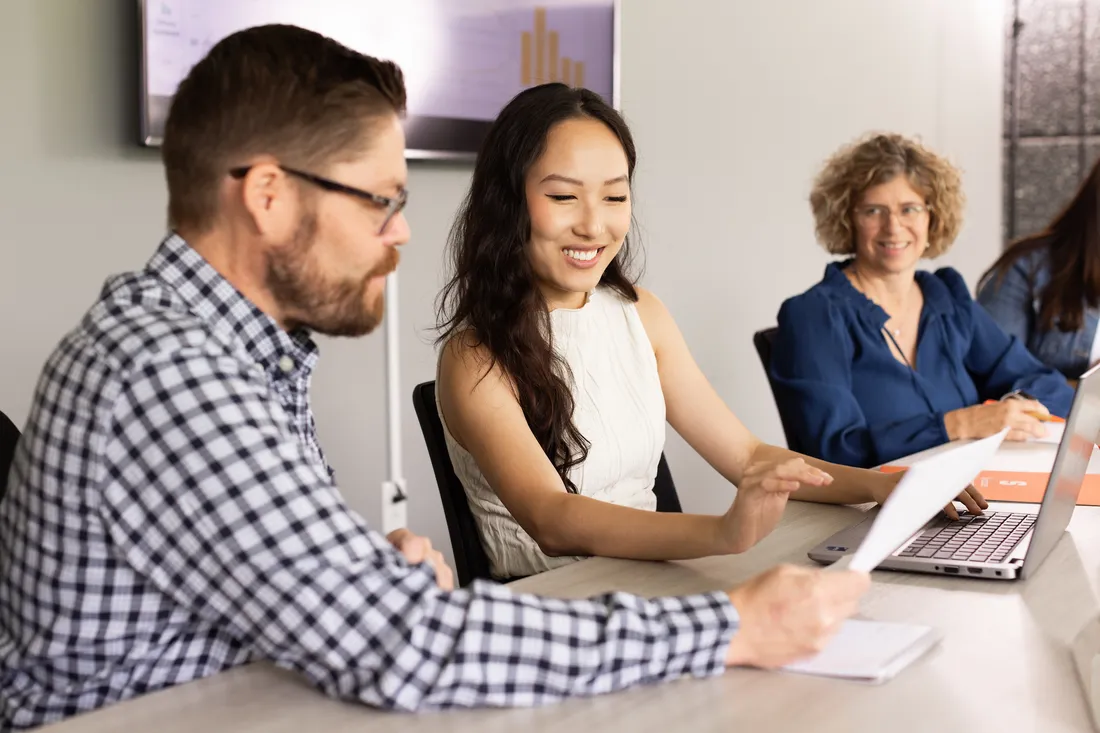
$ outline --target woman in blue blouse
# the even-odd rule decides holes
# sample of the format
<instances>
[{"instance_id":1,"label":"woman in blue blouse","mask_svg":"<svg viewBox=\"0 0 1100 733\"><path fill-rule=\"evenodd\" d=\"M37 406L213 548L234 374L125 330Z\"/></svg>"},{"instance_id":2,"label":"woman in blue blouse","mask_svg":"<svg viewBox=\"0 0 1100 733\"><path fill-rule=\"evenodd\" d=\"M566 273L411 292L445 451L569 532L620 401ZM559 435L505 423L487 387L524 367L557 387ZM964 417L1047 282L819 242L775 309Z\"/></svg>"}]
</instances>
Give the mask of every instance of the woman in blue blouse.
<instances>
[{"instance_id":1,"label":"woman in blue blouse","mask_svg":"<svg viewBox=\"0 0 1100 733\"><path fill-rule=\"evenodd\" d=\"M1062 372L1066 378L1076 379L1091 365L1100 361L1100 340L1097 336L1100 307L1100 160L1092 170L1069 205L1054 219L1046 230L1014 243L982 278L976 298L1007 333L1017 336L1041 361Z\"/></svg>"},{"instance_id":2,"label":"woman in blue blouse","mask_svg":"<svg viewBox=\"0 0 1100 733\"><path fill-rule=\"evenodd\" d=\"M777 403L799 444L790 448L840 464L869 467L955 439L984 437L1009 427L1009 439L1022 440L1045 433L1040 417L1052 413L1065 417L1073 392L1060 375L1034 358L1021 342L1008 336L971 297L960 273L947 267L933 273L916 270L921 258L936 258L948 250L960 229L963 205L959 174L951 164L911 139L892 134L872 136L841 150L830 159L816 180L810 199L819 241L832 254L852 256L827 266L822 282L782 305L770 369ZM998 399L1023 394L1023 399Z\"/></svg>"}]
</instances>

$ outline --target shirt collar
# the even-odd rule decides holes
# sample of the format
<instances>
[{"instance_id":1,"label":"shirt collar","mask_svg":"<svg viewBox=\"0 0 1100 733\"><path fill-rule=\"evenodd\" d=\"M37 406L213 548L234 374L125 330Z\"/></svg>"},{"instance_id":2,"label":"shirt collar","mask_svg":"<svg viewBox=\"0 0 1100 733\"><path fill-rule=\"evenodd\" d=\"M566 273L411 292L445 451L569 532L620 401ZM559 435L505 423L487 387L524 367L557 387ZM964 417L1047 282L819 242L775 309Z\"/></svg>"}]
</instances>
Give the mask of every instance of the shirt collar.
<instances>
[{"instance_id":1,"label":"shirt collar","mask_svg":"<svg viewBox=\"0 0 1100 733\"><path fill-rule=\"evenodd\" d=\"M823 283L827 290L837 297L850 303L859 311L884 324L888 320L888 316L884 310L852 285L844 271L855 259L850 258L846 260L833 262L826 266ZM930 316L947 314L951 312L953 299L946 285L935 274L922 270L917 270L914 276L924 296L924 306L922 317L926 314Z\"/></svg>"},{"instance_id":2,"label":"shirt collar","mask_svg":"<svg viewBox=\"0 0 1100 733\"><path fill-rule=\"evenodd\" d=\"M179 235L172 233L164 239L147 265L146 271L167 284L185 303L190 311L209 325L214 331L241 342L252 359L264 367L266 372L290 376L302 369L311 373L319 354L316 345L304 330L288 333L273 319L258 308L231 284Z\"/></svg>"}]
</instances>

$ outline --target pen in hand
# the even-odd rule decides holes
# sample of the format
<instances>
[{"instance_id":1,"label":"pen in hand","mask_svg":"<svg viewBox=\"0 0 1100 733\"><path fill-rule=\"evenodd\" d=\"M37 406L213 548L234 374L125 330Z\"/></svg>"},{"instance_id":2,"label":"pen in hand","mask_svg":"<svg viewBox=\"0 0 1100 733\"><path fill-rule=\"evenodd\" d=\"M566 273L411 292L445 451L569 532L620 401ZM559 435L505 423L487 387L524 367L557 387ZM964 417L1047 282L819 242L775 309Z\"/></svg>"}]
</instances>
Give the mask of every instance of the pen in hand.
<instances>
[{"instance_id":1,"label":"pen in hand","mask_svg":"<svg viewBox=\"0 0 1100 733\"><path fill-rule=\"evenodd\" d=\"M1024 414L1030 416L1043 423L1059 422L1063 422L1062 419L1047 413L1042 413L1032 410L1027 410ZM1015 399L1025 399L1034 401L1038 401L1035 397L1021 390L1015 390L1001 397L1000 401ZM992 404L996 402L995 400L987 400L984 404Z\"/></svg>"},{"instance_id":2,"label":"pen in hand","mask_svg":"<svg viewBox=\"0 0 1100 733\"><path fill-rule=\"evenodd\" d=\"M1025 411L1025 415L1026 414L1042 422L1047 423L1054 422L1055 418L1049 414L1045 414L1032 411Z\"/></svg>"}]
</instances>

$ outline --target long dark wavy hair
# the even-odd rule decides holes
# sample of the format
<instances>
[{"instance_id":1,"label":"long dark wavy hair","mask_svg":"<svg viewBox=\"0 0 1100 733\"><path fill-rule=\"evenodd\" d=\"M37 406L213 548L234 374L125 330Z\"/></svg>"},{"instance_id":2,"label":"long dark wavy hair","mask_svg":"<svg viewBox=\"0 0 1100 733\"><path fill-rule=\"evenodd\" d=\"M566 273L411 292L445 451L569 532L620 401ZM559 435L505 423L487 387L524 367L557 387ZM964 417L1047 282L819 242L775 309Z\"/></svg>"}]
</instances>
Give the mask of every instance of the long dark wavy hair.
<instances>
[{"instance_id":1,"label":"long dark wavy hair","mask_svg":"<svg viewBox=\"0 0 1100 733\"><path fill-rule=\"evenodd\" d=\"M1015 241L982 277L980 283L985 284L991 277L1004 275L1018 258L1047 247L1051 277L1040 296L1039 323L1044 330L1052 330L1056 325L1062 332L1075 332L1083 327L1085 303L1094 308L1100 303L1100 160L1098 160L1070 203L1053 220L1045 230Z\"/></svg>"},{"instance_id":2,"label":"long dark wavy hair","mask_svg":"<svg viewBox=\"0 0 1100 733\"><path fill-rule=\"evenodd\" d=\"M555 83L529 88L516 96L501 112L488 131L476 160L471 187L449 235L448 248L453 274L437 299L438 346L457 335L488 352L491 361L485 366L485 374L498 365L509 378L528 425L570 493L578 491L567 472L587 459L589 444L573 422L572 373L553 347L548 306L536 281L528 254L531 226L526 195L526 180L529 170L544 152L549 131L561 122L585 117L604 123L618 137L628 160L628 178L632 182L637 152L630 132L622 116L596 93ZM638 297L630 271L632 262L629 235L599 282L635 303Z\"/></svg>"}]
</instances>

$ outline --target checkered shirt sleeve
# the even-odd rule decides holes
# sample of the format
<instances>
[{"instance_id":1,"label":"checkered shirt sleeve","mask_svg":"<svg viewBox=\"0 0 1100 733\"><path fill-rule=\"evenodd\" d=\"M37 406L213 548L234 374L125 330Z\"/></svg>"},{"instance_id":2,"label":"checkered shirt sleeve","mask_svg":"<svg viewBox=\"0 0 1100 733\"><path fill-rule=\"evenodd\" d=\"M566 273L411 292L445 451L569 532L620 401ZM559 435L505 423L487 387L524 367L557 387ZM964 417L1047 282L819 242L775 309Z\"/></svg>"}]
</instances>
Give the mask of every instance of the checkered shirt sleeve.
<instances>
[{"instance_id":1,"label":"checkered shirt sleeve","mask_svg":"<svg viewBox=\"0 0 1100 733\"><path fill-rule=\"evenodd\" d=\"M428 565L412 566L343 502L329 475L293 435L287 413L270 396L265 378L243 361L199 344L154 357L130 375L117 397L105 452L108 478L100 511L111 540L129 565L175 603L280 666L299 671L328 694L385 708L409 711L441 707L530 705L680 677L714 675L722 670L725 650L737 624L735 611L724 593L649 600L621 593L580 601L554 600L512 593L504 587L482 582L449 593L440 590ZM137 599L117 598L119 608L137 605Z\"/></svg>"}]
</instances>

